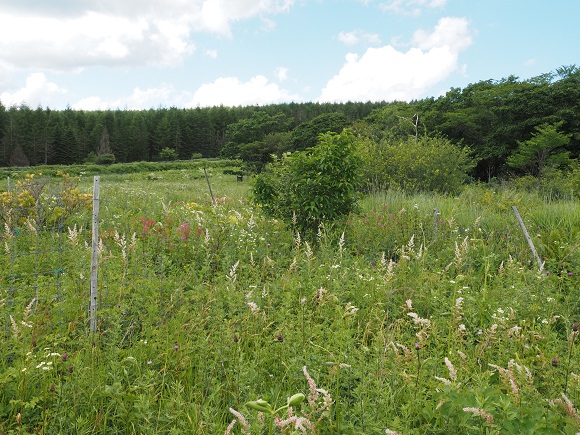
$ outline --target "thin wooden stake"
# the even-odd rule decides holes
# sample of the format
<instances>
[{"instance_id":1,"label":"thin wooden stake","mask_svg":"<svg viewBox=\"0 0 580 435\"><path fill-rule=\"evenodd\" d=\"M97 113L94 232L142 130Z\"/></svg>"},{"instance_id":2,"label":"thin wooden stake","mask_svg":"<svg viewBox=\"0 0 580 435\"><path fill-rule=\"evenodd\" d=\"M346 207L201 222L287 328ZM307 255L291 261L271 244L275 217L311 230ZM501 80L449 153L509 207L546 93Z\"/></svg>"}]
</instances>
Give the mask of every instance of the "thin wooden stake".
<instances>
[{"instance_id":1,"label":"thin wooden stake","mask_svg":"<svg viewBox=\"0 0 580 435\"><path fill-rule=\"evenodd\" d=\"M98 229L99 211L100 189L100 177L95 175L94 180L93 203L92 226L92 251L91 266L90 289L90 303L89 307L90 329L90 333L93 334L97 331L97 303L98 291L97 287L98 267L98 246L99 242Z\"/></svg>"},{"instance_id":2,"label":"thin wooden stake","mask_svg":"<svg viewBox=\"0 0 580 435\"><path fill-rule=\"evenodd\" d=\"M215 204L215 200L214 197L210 183L206 170L205 166L203 169L210 193L212 200L212 204Z\"/></svg>"},{"instance_id":3,"label":"thin wooden stake","mask_svg":"<svg viewBox=\"0 0 580 435\"><path fill-rule=\"evenodd\" d=\"M518 221L526 239L534 256L539 267L540 272L542 272L544 268L544 264L540 258L537 252L533 242L521 217L516 206L512 206L512 209Z\"/></svg>"}]
</instances>

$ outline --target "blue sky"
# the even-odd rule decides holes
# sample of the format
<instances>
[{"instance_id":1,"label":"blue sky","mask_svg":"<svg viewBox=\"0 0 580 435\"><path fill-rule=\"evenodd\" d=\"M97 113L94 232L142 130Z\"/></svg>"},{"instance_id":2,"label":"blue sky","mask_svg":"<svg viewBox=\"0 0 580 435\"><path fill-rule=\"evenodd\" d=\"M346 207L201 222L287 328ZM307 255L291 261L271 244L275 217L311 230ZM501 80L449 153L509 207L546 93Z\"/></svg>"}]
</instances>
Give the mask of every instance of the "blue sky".
<instances>
[{"instance_id":1,"label":"blue sky","mask_svg":"<svg viewBox=\"0 0 580 435\"><path fill-rule=\"evenodd\" d=\"M580 12L580 0L528 0L524 2L513 0L50 0L0 0L0 100L4 106L24 104L59 109L145 109L161 107L204 107L218 105L230 106L313 101L325 102L410 100L442 95L451 88L490 79L497 80L513 75L526 80L565 65L579 64L580 28L577 23Z\"/></svg>"}]
</instances>

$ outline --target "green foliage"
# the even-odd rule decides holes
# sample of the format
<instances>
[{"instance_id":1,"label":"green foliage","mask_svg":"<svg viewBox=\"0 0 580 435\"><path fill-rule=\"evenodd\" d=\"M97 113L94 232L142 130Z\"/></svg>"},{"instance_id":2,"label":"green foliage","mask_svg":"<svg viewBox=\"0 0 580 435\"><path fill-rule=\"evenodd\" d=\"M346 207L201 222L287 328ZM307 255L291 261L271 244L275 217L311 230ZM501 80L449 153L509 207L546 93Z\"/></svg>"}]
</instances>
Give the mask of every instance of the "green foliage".
<instances>
[{"instance_id":1,"label":"green foliage","mask_svg":"<svg viewBox=\"0 0 580 435\"><path fill-rule=\"evenodd\" d=\"M403 141L393 142L375 142L369 139L360 139L360 146L364 150L365 162L363 170L367 186L377 189L388 187L404 190L408 192L427 192L456 193L463 187L468 178L468 173L476 165L467 147L459 148L446 139L422 136L416 139L413 137Z\"/></svg>"},{"instance_id":2,"label":"green foliage","mask_svg":"<svg viewBox=\"0 0 580 435\"><path fill-rule=\"evenodd\" d=\"M69 226L37 231L11 227L1 233L0 288L4 335L0 345L0 433L210 434L243 433L249 425L251 433L302 433L301 423L308 434L406 434L577 433L580 428L578 413L580 392L579 303L577 292L580 266L580 216L576 199L549 200L537 193L472 183L458 196L381 191L363 198L341 227L328 225L317 233L315 246L277 220L264 215L247 199L248 185L222 174L224 166L206 166L216 200L212 202L202 170L190 162L157 163L156 168L175 167L154 183L142 182L153 169L143 162L143 173L102 177L98 255L99 285L98 330L88 334L87 304L92 232L85 208L70 216ZM510 207L516 202L550 273L539 273ZM22 205L33 214L31 198L24 195ZM312 379L301 376L306 366Z\"/></svg>"},{"instance_id":3,"label":"green foliage","mask_svg":"<svg viewBox=\"0 0 580 435\"><path fill-rule=\"evenodd\" d=\"M60 172L56 175L60 178L58 182L52 182L45 176L32 173L26 174L23 180L17 181L16 188L10 191L0 192L0 220L8 234L12 231L19 232L18 227L27 227L34 231L42 231L46 227L61 226L73 215L80 212L87 212L92 204L92 195L80 191L79 186L80 178L72 177L68 174ZM55 192L55 187L61 187Z\"/></svg>"},{"instance_id":4,"label":"green foliage","mask_svg":"<svg viewBox=\"0 0 580 435\"><path fill-rule=\"evenodd\" d=\"M328 132L340 133L344 128L348 127L349 124L345 115L340 113L324 113L311 120L301 124L292 131L292 135L290 139L292 147L292 150L303 150L314 146L317 144L319 135Z\"/></svg>"},{"instance_id":5,"label":"green foliage","mask_svg":"<svg viewBox=\"0 0 580 435\"><path fill-rule=\"evenodd\" d=\"M254 199L270 215L280 217L287 223L295 223L298 230L312 234L325 221L331 222L352 212L355 208L358 197L358 190L361 184L360 167L360 159L355 148L352 132L346 131L340 134L332 133L320 134L318 144L309 150L285 155L270 165L267 170L256 178L253 190Z\"/></svg>"},{"instance_id":6,"label":"green foliage","mask_svg":"<svg viewBox=\"0 0 580 435\"><path fill-rule=\"evenodd\" d=\"M115 163L116 159L114 154L100 154L96 156L95 160L95 164L100 165L110 165Z\"/></svg>"},{"instance_id":7,"label":"green foliage","mask_svg":"<svg viewBox=\"0 0 580 435\"><path fill-rule=\"evenodd\" d=\"M562 149L570 142L571 134L565 134L558 131L564 121L553 124L543 124L535 128L536 132L532 134L531 138L522 142L518 140L518 150L507 159L507 163L510 167L522 169L536 177L540 180L547 168L551 167L556 168L569 164L569 152Z\"/></svg>"},{"instance_id":8,"label":"green foliage","mask_svg":"<svg viewBox=\"0 0 580 435\"><path fill-rule=\"evenodd\" d=\"M190 158L192 160L196 160L204 158L202 157L204 156L200 153L193 153Z\"/></svg>"},{"instance_id":9,"label":"green foliage","mask_svg":"<svg viewBox=\"0 0 580 435\"><path fill-rule=\"evenodd\" d=\"M166 147L161 150L159 154L159 159L162 161L171 161L176 160L178 159L178 155L176 150L175 149Z\"/></svg>"}]
</instances>

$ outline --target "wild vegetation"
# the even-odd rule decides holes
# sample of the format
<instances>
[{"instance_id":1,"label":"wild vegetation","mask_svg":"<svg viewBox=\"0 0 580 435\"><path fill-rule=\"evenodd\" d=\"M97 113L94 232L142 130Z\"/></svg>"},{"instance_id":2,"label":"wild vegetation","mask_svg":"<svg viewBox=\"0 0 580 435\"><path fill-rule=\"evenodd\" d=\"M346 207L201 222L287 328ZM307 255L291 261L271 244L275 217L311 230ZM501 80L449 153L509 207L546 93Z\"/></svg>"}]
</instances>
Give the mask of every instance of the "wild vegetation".
<instances>
[{"instance_id":1,"label":"wild vegetation","mask_svg":"<svg viewBox=\"0 0 580 435\"><path fill-rule=\"evenodd\" d=\"M574 67L528 81L481 82L437 99L392 104L286 105L264 108L227 108L91 113L0 107L4 167L0 187L1 250L0 305L5 334L0 346L0 433L204 434L295 433L377 434L576 433L580 430L580 359L579 344L580 304L575 292L580 271L580 168L578 160L578 69ZM537 264L511 207L518 208L541 260ZM90 289L97 284L97 317L89 319ZM100 175L100 199L93 201L93 175ZM93 226L92 208L99 203L98 228Z\"/></svg>"},{"instance_id":2,"label":"wild vegetation","mask_svg":"<svg viewBox=\"0 0 580 435\"><path fill-rule=\"evenodd\" d=\"M330 131L340 133L346 126L365 133L376 142L386 142L392 145L411 136L441 137L461 149L469 149L476 164L469 170L469 177L482 181L529 173L527 166L507 164L508 159L519 149L519 143L530 139L538 126L557 125L561 134L570 135L570 140L558 152L568 151L572 160L579 156L580 124L576 115L580 110L580 71L575 65L559 67L555 71L525 80L512 76L498 80L487 80L471 84L464 88L453 88L443 96L408 102L350 102L342 104L294 103L263 106L197 108L193 109L163 108L138 111L119 110L101 111L56 111L49 108L30 108L25 105L5 107L0 103L0 166L35 166L41 164L76 164L87 162L102 164L189 159L193 156L234 158L245 161L245 172L259 172L276 154L279 158L284 152L304 149L315 146L318 134Z\"/></svg>"},{"instance_id":3,"label":"wild vegetation","mask_svg":"<svg viewBox=\"0 0 580 435\"><path fill-rule=\"evenodd\" d=\"M415 433L576 433L580 426L577 410L580 388L577 334L580 309L575 293L580 257L580 215L573 197L555 199L505 186L472 184L455 196L387 190L360 198L356 209L319 228L309 239L282 220L269 217L250 201L250 185L218 167L206 169L215 198L212 202L202 167L162 171L102 176L99 257L99 317L97 333L89 334L87 312L90 266L90 209L79 196L91 192L90 178L70 178L63 190L77 192L77 207L48 231L38 231L34 219L4 220L1 295L5 336L0 345L0 431L7 433L338 433L342 434ZM49 185L63 178L14 175L11 190L29 191L32 181L45 183L37 203L50 200ZM517 204L546 266L540 273L511 210ZM4 215L21 211L3 199ZM56 273L38 274L42 266Z\"/></svg>"}]
</instances>

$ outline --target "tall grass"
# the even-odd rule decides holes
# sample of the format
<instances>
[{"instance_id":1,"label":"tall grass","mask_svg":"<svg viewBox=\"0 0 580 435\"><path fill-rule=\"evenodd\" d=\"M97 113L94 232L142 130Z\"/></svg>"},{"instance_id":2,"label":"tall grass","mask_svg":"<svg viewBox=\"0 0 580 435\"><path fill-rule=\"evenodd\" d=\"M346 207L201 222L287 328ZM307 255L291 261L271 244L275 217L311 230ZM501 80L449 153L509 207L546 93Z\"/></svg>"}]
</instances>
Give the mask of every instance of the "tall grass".
<instances>
[{"instance_id":1,"label":"tall grass","mask_svg":"<svg viewBox=\"0 0 580 435\"><path fill-rule=\"evenodd\" d=\"M99 321L98 333L90 336L86 316L90 234L87 219L71 220L62 263L64 296L27 311L29 301L18 303L2 288L5 339L0 343L0 432L13 433L251 433L320 433L361 434L396 433L575 433L580 426L575 407L579 397L577 331L580 309L575 292L579 262L575 248L580 219L572 203L551 201L514 191L495 191L476 185L457 197L380 193L362 200L360 212L320 230L316 242L308 242L281 223L266 217L248 201L248 185L213 170L210 180L217 201L212 204L205 178L189 176L178 170L165 172L162 178L102 179ZM518 205L550 273L540 273L509 207ZM560 241L569 240L555 251L540 243L556 230ZM304 399L286 407L295 393L304 393Z\"/></svg>"}]
</instances>

